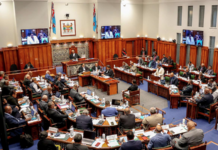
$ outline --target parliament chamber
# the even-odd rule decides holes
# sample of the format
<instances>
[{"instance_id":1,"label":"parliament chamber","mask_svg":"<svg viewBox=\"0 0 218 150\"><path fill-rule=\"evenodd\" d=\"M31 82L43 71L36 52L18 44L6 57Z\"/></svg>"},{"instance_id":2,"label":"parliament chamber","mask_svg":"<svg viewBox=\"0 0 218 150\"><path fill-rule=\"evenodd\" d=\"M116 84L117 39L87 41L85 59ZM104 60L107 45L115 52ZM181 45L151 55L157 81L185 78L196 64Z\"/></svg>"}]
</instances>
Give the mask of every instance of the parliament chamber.
<instances>
[{"instance_id":1,"label":"parliament chamber","mask_svg":"<svg viewBox=\"0 0 218 150\"><path fill-rule=\"evenodd\" d=\"M218 150L218 67L217 22L218 1L214 0L173 0L52 0L11 0L0 0L0 14L5 14L5 16L0 15L0 31L1 35L0 44L0 150L90 150L94 149L109 150Z\"/></svg>"}]
</instances>

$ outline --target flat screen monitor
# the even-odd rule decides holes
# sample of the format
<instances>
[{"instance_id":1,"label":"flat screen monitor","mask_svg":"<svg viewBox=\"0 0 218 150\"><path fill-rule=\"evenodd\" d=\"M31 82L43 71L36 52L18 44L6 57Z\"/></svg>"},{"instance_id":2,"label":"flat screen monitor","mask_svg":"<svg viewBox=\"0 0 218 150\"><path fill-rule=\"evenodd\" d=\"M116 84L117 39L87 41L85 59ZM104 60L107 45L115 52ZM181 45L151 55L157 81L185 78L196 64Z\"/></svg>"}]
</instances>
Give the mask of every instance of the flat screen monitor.
<instances>
[{"instance_id":1,"label":"flat screen monitor","mask_svg":"<svg viewBox=\"0 0 218 150\"><path fill-rule=\"evenodd\" d=\"M102 26L101 29L101 39L107 39L120 38L121 34L120 36L121 27L119 26Z\"/></svg>"},{"instance_id":2,"label":"flat screen monitor","mask_svg":"<svg viewBox=\"0 0 218 150\"><path fill-rule=\"evenodd\" d=\"M42 44L49 43L48 30L47 28L39 28L41 29L37 28L39 29L21 29L21 41L22 45L27 45L38 44Z\"/></svg>"},{"instance_id":3,"label":"flat screen monitor","mask_svg":"<svg viewBox=\"0 0 218 150\"><path fill-rule=\"evenodd\" d=\"M96 136L95 132L91 131L86 131L85 129L84 134L84 138L92 139L95 140L95 136Z\"/></svg>"},{"instance_id":4,"label":"flat screen monitor","mask_svg":"<svg viewBox=\"0 0 218 150\"><path fill-rule=\"evenodd\" d=\"M185 30L184 28L183 33L183 41L182 43L189 45L203 46L203 31L193 30Z\"/></svg>"}]
</instances>

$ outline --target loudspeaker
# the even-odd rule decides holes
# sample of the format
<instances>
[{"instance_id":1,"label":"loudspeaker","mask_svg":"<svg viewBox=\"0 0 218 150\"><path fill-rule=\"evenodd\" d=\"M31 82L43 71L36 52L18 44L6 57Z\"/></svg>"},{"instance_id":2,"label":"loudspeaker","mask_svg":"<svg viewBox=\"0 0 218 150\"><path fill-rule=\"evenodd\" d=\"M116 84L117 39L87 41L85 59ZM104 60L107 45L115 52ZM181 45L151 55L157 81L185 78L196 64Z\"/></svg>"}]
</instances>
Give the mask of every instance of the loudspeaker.
<instances>
[{"instance_id":1,"label":"loudspeaker","mask_svg":"<svg viewBox=\"0 0 218 150\"><path fill-rule=\"evenodd\" d=\"M176 40L174 38L173 43L176 43Z\"/></svg>"},{"instance_id":2,"label":"loudspeaker","mask_svg":"<svg viewBox=\"0 0 218 150\"><path fill-rule=\"evenodd\" d=\"M66 14L67 19L69 16L69 14Z\"/></svg>"},{"instance_id":3,"label":"loudspeaker","mask_svg":"<svg viewBox=\"0 0 218 150\"><path fill-rule=\"evenodd\" d=\"M159 41L162 39L159 37L156 39Z\"/></svg>"}]
</instances>

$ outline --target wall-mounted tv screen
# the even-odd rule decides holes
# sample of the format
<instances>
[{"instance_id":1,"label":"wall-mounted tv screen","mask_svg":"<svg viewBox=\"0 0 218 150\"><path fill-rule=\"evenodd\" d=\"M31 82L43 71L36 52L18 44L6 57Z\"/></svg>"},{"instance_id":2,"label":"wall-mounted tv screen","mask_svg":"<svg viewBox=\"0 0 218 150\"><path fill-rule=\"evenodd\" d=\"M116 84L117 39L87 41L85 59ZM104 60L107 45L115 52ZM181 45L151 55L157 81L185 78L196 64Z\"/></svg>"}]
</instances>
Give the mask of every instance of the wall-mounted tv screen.
<instances>
[{"instance_id":1,"label":"wall-mounted tv screen","mask_svg":"<svg viewBox=\"0 0 218 150\"><path fill-rule=\"evenodd\" d=\"M203 46L203 31L193 30L183 30L183 41L182 43L189 45Z\"/></svg>"},{"instance_id":2,"label":"wall-mounted tv screen","mask_svg":"<svg viewBox=\"0 0 218 150\"><path fill-rule=\"evenodd\" d=\"M121 30L120 26L102 26L101 29L101 39L107 39L120 38L120 30L121 32L120 28Z\"/></svg>"},{"instance_id":3,"label":"wall-mounted tv screen","mask_svg":"<svg viewBox=\"0 0 218 150\"><path fill-rule=\"evenodd\" d=\"M42 28L38 29L22 29L21 32L21 41L22 45L26 45L39 44L49 43L48 30L47 28Z\"/></svg>"}]
</instances>

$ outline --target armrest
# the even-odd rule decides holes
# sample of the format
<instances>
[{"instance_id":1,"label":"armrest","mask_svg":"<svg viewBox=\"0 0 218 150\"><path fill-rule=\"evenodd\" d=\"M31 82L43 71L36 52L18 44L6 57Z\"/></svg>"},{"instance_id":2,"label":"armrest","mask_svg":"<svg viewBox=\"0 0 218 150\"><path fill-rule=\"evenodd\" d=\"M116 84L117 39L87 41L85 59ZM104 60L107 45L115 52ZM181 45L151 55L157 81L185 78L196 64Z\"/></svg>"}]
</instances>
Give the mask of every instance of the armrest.
<instances>
[{"instance_id":1,"label":"armrest","mask_svg":"<svg viewBox=\"0 0 218 150\"><path fill-rule=\"evenodd\" d=\"M20 126L8 129L6 130L9 131L21 128L25 127L27 125L22 125Z\"/></svg>"},{"instance_id":2,"label":"armrest","mask_svg":"<svg viewBox=\"0 0 218 150\"><path fill-rule=\"evenodd\" d=\"M165 114L167 113L163 110L159 108L157 108L156 107L158 114L160 110L161 111L164 118L164 114Z\"/></svg>"}]
</instances>

